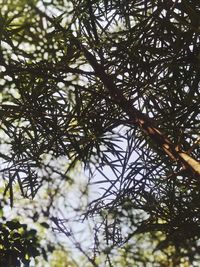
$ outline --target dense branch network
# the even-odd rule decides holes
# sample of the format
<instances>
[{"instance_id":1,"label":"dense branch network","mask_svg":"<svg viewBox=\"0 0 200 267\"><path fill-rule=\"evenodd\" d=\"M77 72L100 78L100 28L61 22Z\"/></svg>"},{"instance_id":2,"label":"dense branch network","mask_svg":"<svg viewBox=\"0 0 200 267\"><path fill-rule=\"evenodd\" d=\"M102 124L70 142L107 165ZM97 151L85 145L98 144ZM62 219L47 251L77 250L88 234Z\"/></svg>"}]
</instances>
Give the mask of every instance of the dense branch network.
<instances>
[{"instance_id":1,"label":"dense branch network","mask_svg":"<svg viewBox=\"0 0 200 267\"><path fill-rule=\"evenodd\" d=\"M39 187L47 182L54 184L56 179L70 181L68 174L78 164L82 164L90 174L89 184L100 184L104 189L103 193L89 204L85 217L101 214L105 237L107 244L123 244L120 229L122 218L130 225L129 235L124 238L128 241L134 235L139 233L161 231L166 234L166 245L175 244L177 249L182 246L189 251L187 241L181 246L180 239L196 241L199 236L200 222L199 216L200 206L199 187L200 183L199 142L199 84L200 80L199 61L200 46L199 29L199 3L190 1L95 1L66 1L67 6L49 4L44 1L30 1L24 6L28 16L12 13L11 18L7 13L3 21L2 40L0 63L2 67L2 102L0 106L1 133L8 148L8 152L1 151L0 156L3 161L1 172L2 176L7 182L5 193L10 192L12 205L15 181L17 181L23 196L35 196ZM187 230L190 224L194 226L195 233ZM66 166L55 165L57 158L60 163L64 161ZM96 173L100 180L94 180ZM137 216L134 211L142 212Z\"/></svg>"}]
</instances>

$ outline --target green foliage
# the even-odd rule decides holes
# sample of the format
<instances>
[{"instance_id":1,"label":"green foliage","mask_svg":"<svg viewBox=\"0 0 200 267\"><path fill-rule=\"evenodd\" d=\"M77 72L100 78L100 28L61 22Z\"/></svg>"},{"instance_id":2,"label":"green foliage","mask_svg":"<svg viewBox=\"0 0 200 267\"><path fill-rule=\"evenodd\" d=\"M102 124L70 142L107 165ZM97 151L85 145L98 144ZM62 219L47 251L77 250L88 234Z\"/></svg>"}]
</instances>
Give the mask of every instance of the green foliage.
<instances>
[{"instance_id":1,"label":"green foliage","mask_svg":"<svg viewBox=\"0 0 200 267\"><path fill-rule=\"evenodd\" d=\"M50 267L58 267L56 266L65 267L74 267L76 266L74 262L72 262L69 258L69 256L68 256L66 251L59 250L55 250L52 254L49 260L50 262Z\"/></svg>"},{"instance_id":2,"label":"green foliage","mask_svg":"<svg viewBox=\"0 0 200 267\"><path fill-rule=\"evenodd\" d=\"M40 242L37 236L37 231L33 229L27 229L27 225L19 223L16 219L11 221L6 221L6 223L0 223L0 236L1 234L0 243L0 267L15 267L22 266L21 264L28 267L30 263L31 258L34 258L42 253L46 252L41 250Z\"/></svg>"},{"instance_id":3,"label":"green foliage","mask_svg":"<svg viewBox=\"0 0 200 267\"><path fill-rule=\"evenodd\" d=\"M88 204L85 218L93 217L96 224L94 258L88 258L95 267L96 253L120 246L129 245L139 235L150 235L156 244L155 250L167 251L173 248L168 260L174 264L180 264L182 258L188 258L188 263L193 264L199 255L200 222L199 187L199 134L200 124L199 120L200 96L199 90L200 74L199 70L200 50L199 28L200 24L199 1L184 0L180 1L150 1L90 0L84 1L68 0L42 1L8 1L0 2L0 69L0 101L0 133L2 137L0 141L1 175L5 188L3 195L9 197L11 206L14 205L16 183L23 197L34 198L41 187L58 185L64 183L73 184L69 174L77 165L84 167L89 176L88 185L100 185L99 191L100 197L95 199ZM45 214L52 218L51 207L55 204L53 195ZM64 221L68 222L68 218L58 218L61 232L65 233ZM107 253L106 265L113 266ZM134 259L134 263L139 262L142 256L139 249L139 257ZM100 239L105 240L105 246L101 245ZM4 229L12 232L8 224ZM25 258L26 252L18 254ZM62 191L59 185L56 192ZM8 246L12 246L11 237ZM3 243L3 249L8 249ZM160 238L159 232L164 239Z\"/></svg>"}]
</instances>

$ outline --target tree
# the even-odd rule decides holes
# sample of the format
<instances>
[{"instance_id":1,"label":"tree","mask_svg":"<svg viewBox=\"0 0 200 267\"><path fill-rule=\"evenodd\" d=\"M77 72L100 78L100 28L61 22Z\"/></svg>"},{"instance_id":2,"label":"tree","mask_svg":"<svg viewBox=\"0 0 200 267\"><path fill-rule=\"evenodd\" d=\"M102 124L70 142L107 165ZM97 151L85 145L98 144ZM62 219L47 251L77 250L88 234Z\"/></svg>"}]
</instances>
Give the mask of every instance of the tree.
<instances>
[{"instance_id":1,"label":"tree","mask_svg":"<svg viewBox=\"0 0 200 267\"><path fill-rule=\"evenodd\" d=\"M89 174L88 184L100 184L104 189L100 196L88 204L85 218L99 216L103 219L96 224L95 246L96 250L101 249L97 237L103 228L108 251L117 245L129 244L140 234L150 234L158 243L155 250L167 251L172 246L175 253L169 254L175 267L185 257L192 264L198 256L200 231L199 218L199 179L200 175L199 150L199 27L200 23L199 2L187 0L177 1L161 1L139 0L133 1L107 0L64 1L57 0L53 2L32 0L26 1L11 1L1 4L1 50L0 63L2 71L1 76L1 94L2 102L0 111L1 121L2 147L6 145L7 150L0 153L3 163L1 173L6 183L5 194L9 192L11 207L13 203L13 186L17 182L23 197L34 197L43 185L56 183L57 178L71 183L70 171L81 165ZM66 162L61 167L54 162ZM125 232L124 223L129 226ZM57 227L62 226L57 219ZM161 232L163 239L158 237ZM51 218L55 217L47 214Z\"/></svg>"},{"instance_id":2,"label":"tree","mask_svg":"<svg viewBox=\"0 0 200 267\"><path fill-rule=\"evenodd\" d=\"M39 236L36 229L32 228L25 223L20 223L18 218L13 219L9 219L4 216L3 205L5 208L6 204L5 201L0 210L1 214L0 231L0 266L3 267L8 267L6 266L14 267L25 266L29 266L31 260L40 255L42 257L46 258L46 250L45 246L41 245Z\"/></svg>"}]
</instances>

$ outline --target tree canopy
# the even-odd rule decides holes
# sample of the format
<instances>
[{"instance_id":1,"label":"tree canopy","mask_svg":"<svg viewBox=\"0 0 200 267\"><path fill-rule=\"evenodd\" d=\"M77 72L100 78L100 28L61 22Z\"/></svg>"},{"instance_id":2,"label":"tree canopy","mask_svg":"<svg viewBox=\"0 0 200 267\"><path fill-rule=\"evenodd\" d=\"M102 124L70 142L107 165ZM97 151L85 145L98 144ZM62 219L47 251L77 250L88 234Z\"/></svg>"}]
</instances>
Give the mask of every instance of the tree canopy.
<instances>
[{"instance_id":1,"label":"tree canopy","mask_svg":"<svg viewBox=\"0 0 200 267\"><path fill-rule=\"evenodd\" d=\"M98 266L97 254L103 252L106 256L106 266L112 266L118 259L109 257L117 248L124 254L116 264L123 266L134 263L136 267L149 262L154 266L178 266L182 263L195 265L199 258L200 218L200 152L199 148L200 138L200 92L199 88L200 76L200 2L192 0L136 0L132 1L112 0L14 0L1 1L0 6L0 119L0 151L1 165L0 172L2 184L1 199L9 198L9 205L14 208L19 192L23 198L36 198L41 190L48 188L49 200L48 205L43 204L42 212L66 237L72 235L64 231L68 224L67 214L55 216L54 195L64 195L62 190L63 182L69 186L82 177L76 177L76 170L81 167L88 179L87 184L81 195L89 194L87 203L82 214L85 220L94 219L94 255L87 260L94 266ZM161 259L148 257L142 249L150 243L155 244L152 253L162 252L166 257L164 264ZM91 190L96 190L99 195L90 197ZM89 255L78 246L85 256Z\"/></svg>"}]
</instances>

